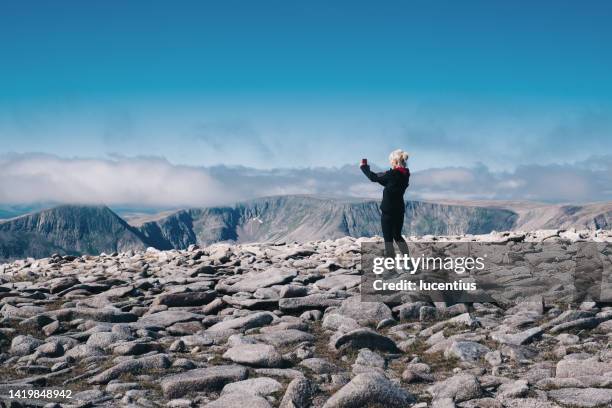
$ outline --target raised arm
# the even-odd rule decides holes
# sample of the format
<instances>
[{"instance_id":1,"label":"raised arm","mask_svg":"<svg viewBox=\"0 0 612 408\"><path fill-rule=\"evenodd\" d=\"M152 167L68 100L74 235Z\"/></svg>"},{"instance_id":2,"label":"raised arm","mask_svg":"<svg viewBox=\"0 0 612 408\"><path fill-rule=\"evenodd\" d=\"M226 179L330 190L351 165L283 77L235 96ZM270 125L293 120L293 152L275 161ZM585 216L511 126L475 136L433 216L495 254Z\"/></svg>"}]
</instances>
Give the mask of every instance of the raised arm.
<instances>
[{"instance_id":1,"label":"raised arm","mask_svg":"<svg viewBox=\"0 0 612 408\"><path fill-rule=\"evenodd\" d=\"M382 185L384 186L388 183L389 172L375 173L371 171L369 166L368 164L360 166L360 167L362 171L366 176L370 180L373 182L377 182Z\"/></svg>"}]
</instances>

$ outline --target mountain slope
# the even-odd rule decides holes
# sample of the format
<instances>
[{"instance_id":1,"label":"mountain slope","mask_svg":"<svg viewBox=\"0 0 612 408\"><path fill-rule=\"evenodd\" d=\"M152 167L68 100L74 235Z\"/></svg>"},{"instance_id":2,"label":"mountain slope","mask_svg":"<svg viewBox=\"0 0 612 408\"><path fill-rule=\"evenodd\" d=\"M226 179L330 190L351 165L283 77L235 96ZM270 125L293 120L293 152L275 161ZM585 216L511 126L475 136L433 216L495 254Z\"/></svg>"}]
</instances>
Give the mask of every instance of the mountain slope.
<instances>
[{"instance_id":1,"label":"mountain slope","mask_svg":"<svg viewBox=\"0 0 612 408\"><path fill-rule=\"evenodd\" d=\"M368 236L381 235L379 203L371 200L326 198L307 196L280 196L257 199L237 204L232 207L222 207L182 210L163 218L143 223L138 227L149 242L160 248L183 248L194 243L205 244L226 240L242 242L254 242L303 241L323 239L333 239L345 236ZM487 233L493 230L510 230L518 217L515 213L505 209L441 204L410 201L406 205L405 233L414 235L435 234Z\"/></svg>"},{"instance_id":2,"label":"mountain slope","mask_svg":"<svg viewBox=\"0 0 612 408\"><path fill-rule=\"evenodd\" d=\"M539 229L566 229L570 228L585 229L612 229L612 202L592 203L576 205L566 204L553 204L519 201L463 201L447 200L437 202L443 204L494 208L512 211L519 215L512 229L528 231Z\"/></svg>"},{"instance_id":3,"label":"mountain slope","mask_svg":"<svg viewBox=\"0 0 612 408\"><path fill-rule=\"evenodd\" d=\"M5 259L31 257L44 257L56 252L64 254L97 254L104 252L124 251L130 249L142 249L146 247L139 232L133 228L109 209L103 206L88 206L64 205L0 222L0 259Z\"/></svg>"},{"instance_id":4,"label":"mountain slope","mask_svg":"<svg viewBox=\"0 0 612 408\"><path fill-rule=\"evenodd\" d=\"M353 237L381 235L379 202L367 199L346 199L298 195L262 198L238 203L232 206L187 209L141 218L131 226L107 207L66 205L6 220L0 222L0 260L34 257L46 257L54 253L78 255L141 249L151 246L161 249L183 249L194 243L205 245L221 241L250 242L284 242L334 239L348 235ZM546 228L569 228L612 229L612 203L592 204L576 206L517 202L429 202L407 201L404 231L406 235L438 234L443 235L478 234L507 230L530 230Z\"/></svg>"}]
</instances>

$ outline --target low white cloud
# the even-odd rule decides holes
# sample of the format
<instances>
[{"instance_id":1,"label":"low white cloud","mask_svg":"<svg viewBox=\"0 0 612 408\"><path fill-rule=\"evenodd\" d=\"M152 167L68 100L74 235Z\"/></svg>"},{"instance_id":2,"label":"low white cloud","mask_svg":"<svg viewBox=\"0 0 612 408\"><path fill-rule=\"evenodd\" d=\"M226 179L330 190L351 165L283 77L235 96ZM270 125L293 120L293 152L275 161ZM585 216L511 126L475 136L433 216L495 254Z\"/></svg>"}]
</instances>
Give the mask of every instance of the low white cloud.
<instances>
[{"instance_id":1,"label":"low white cloud","mask_svg":"<svg viewBox=\"0 0 612 408\"><path fill-rule=\"evenodd\" d=\"M120 158L112 160L84 159L64 159L49 155L29 154L25 155L0 155L0 203L56 202L74 203L145 206L210 205L233 201L239 198L232 190L227 188L212 176L198 168L172 165L164 159L154 158Z\"/></svg>"},{"instance_id":2,"label":"low white cloud","mask_svg":"<svg viewBox=\"0 0 612 408\"><path fill-rule=\"evenodd\" d=\"M378 198L381 194L381 186L368 181L357 167L285 169L260 170L244 167L229 167L225 166L203 167L175 165L162 158L136 157L117 157L106 159L61 158L53 155L31 154L0 154L0 204L22 204L35 202L102 204L131 207L194 207L220 205L263 196L289 194L314 194ZM519 166L513 172L494 172L485 166L439 168L413 172L406 199L470 199L529 200L555 202L584 202L612 200L612 156L597 156L586 161L569 164Z\"/></svg>"}]
</instances>

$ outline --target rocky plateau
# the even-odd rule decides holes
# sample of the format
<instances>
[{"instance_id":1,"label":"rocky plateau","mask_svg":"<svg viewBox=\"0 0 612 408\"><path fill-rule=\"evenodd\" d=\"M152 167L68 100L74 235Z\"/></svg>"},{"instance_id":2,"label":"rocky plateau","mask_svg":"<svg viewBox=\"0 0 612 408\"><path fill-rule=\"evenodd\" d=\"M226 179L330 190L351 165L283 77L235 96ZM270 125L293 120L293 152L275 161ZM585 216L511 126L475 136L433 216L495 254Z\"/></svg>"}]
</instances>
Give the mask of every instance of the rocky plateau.
<instances>
[{"instance_id":1,"label":"rocky plateau","mask_svg":"<svg viewBox=\"0 0 612 408\"><path fill-rule=\"evenodd\" d=\"M133 407L348 408L369 407L497 408L612 407L612 305L590 301L574 304L557 303L549 298L507 305L488 303L458 303L409 299L402 303L362 302L360 296L360 243L380 238L343 238L301 243L261 243L190 245L185 249L160 250L155 248L89 255L55 255L41 259L23 259L0 265L0 399L5 406L64 407ZM521 241L612 242L612 230L549 230L478 235L410 237L413 242L429 240L517 242ZM70 390L71 398L9 398L11 390ZM530 263L553 263L557 260L530 257Z\"/></svg>"}]
</instances>

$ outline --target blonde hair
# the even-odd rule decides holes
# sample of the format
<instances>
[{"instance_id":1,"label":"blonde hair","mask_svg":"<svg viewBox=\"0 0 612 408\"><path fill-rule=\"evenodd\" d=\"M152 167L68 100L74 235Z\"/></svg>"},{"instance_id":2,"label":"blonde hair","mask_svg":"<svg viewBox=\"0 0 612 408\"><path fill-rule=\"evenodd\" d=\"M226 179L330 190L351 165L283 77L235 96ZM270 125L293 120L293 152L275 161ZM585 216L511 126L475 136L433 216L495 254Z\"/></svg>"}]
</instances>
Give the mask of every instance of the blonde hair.
<instances>
[{"instance_id":1,"label":"blonde hair","mask_svg":"<svg viewBox=\"0 0 612 408\"><path fill-rule=\"evenodd\" d=\"M409 154L401 149L397 149L397 150L392 151L389 156L389 161L392 167L406 167L406 162L409 158Z\"/></svg>"}]
</instances>

